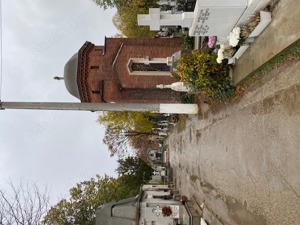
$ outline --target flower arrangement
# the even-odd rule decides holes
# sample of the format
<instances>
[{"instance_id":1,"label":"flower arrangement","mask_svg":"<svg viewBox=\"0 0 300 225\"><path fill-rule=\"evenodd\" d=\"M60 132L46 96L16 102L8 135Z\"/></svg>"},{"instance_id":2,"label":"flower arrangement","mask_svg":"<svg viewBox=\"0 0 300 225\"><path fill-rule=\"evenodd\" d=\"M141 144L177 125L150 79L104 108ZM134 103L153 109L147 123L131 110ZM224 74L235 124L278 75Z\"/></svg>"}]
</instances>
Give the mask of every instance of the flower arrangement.
<instances>
[{"instance_id":1,"label":"flower arrangement","mask_svg":"<svg viewBox=\"0 0 300 225\"><path fill-rule=\"evenodd\" d=\"M220 45L220 49L218 51L218 56L216 60L218 64L219 62L219 64L222 63L223 58L224 60L224 56L225 46L224 45Z\"/></svg>"},{"instance_id":2,"label":"flower arrangement","mask_svg":"<svg viewBox=\"0 0 300 225\"><path fill-rule=\"evenodd\" d=\"M253 15L252 15L249 19L241 28L241 35L240 33L241 38L245 39L248 38L248 37L259 23L260 21L260 15L261 14L257 13Z\"/></svg>"},{"instance_id":3,"label":"flower arrangement","mask_svg":"<svg viewBox=\"0 0 300 225\"><path fill-rule=\"evenodd\" d=\"M229 47L224 50L224 54L226 58L229 58L233 57L236 51L236 48L232 47Z\"/></svg>"},{"instance_id":4,"label":"flower arrangement","mask_svg":"<svg viewBox=\"0 0 300 225\"><path fill-rule=\"evenodd\" d=\"M230 33L229 38L228 36L229 44L230 45L233 47L237 46L239 42L240 38L240 34L241 30L240 27L235 27Z\"/></svg>"},{"instance_id":5,"label":"flower arrangement","mask_svg":"<svg viewBox=\"0 0 300 225\"><path fill-rule=\"evenodd\" d=\"M209 48L213 48L216 42L216 37L214 36L209 36L208 39L208 46Z\"/></svg>"},{"instance_id":6,"label":"flower arrangement","mask_svg":"<svg viewBox=\"0 0 300 225\"><path fill-rule=\"evenodd\" d=\"M172 212L171 208L168 206L164 206L162 209L162 213L164 217L167 216L171 216Z\"/></svg>"}]
</instances>

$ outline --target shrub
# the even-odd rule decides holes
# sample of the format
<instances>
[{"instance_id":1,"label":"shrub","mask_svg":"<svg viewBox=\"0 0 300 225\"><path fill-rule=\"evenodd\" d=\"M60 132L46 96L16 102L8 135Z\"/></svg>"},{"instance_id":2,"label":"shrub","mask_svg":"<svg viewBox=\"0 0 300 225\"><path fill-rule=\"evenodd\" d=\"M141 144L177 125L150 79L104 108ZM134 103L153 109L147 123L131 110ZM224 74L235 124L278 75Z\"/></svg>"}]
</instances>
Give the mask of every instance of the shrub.
<instances>
[{"instance_id":1,"label":"shrub","mask_svg":"<svg viewBox=\"0 0 300 225\"><path fill-rule=\"evenodd\" d=\"M195 101L195 94L190 94L186 92L180 92L179 95L181 103L194 103Z\"/></svg>"},{"instance_id":2,"label":"shrub","mask_svg":"<svg viewBox=\"0 0 300 225\"><path fill-rule=\"evenodd\" d=\"M184 48L188 49L192 49L190 50L194 49L194 37L189 36L188 34L184 34L183 37L183 44Z\"/></svg>"},{"instance_id":3,"label":"shrub","mask_svg":"<svg viewBox=\"0 0 300 225\"><path fill-rule=\"evenodd\" d=\"M224 63L218 64L216 60L217 56L214 52L211 53L203 51L194 50L191 54L186 54L181 57L178 61L176 69L176 72L179 76L181 80L195 92L202 91L211 97L215 99L220 99L228 96L232 93L234 89L230 82L229 72L229 68L228 64Z\"/></svg>"}]
</instances>

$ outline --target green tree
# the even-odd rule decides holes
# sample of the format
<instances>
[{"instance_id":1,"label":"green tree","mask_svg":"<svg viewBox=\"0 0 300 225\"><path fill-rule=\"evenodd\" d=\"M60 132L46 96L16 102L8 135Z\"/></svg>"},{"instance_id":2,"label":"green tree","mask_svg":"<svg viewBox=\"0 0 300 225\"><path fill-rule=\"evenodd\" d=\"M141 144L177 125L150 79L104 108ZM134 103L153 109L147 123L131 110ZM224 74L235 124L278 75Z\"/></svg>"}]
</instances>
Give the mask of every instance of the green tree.
<instances>
[{"instance_id":1,"label":"green tree","mask_svg":"<svg viewBox=\"0 0 300 225\"><path fill-rule=\"evenodd\" d=\"M126 157L128 158L118 160L119 165L116 171L117 171L119 175L123 178L124 183L126 183L126 185L131 187L132 189L141 187L140 186L140 185L150 180L152 176L154 171L152 167L147 163L143 160L137 157Z\"/></svg>"},{"instance_id":2,"label":"green tree","mask_svg":"<svg viewBox=\"0 0 300 225\"><path fill-rule=\"evenodd\" d=\"M140 26L138 25L137 16L139 14L148 14L148 8L144 6L134 5L128 5L119 9L118 10L117 15L113 18L113 22L117 29L123 34L127 37L134 38L148 37L152 37L154 36L156 32L150 31L150 30L149 26Z\"/></svg>"},{"instance_id":3,"label":"green tree","mask_svg":"<svg viewBox=\"0 0 300 225\"><path fill-rule=\"evenodd\" d=\"M137 17L138 14L147 14L149 8L158 6L156 4L156 0L93 0L98 6L104 9L110 8L114 7L117 8L117 13L113 18L113 22L116 27L121 33L127 37L135 38L142 37L153 37L156 32L150 31L149 26L138 26Z\"/></svg>"},{"instance_id":4,"label":"green tree","mask_svg":"<svg viewBox=\"0 0 300 225\"><path fill-rule=\"evenodd\" d=\"M101 114L98 118L98 122L103 125L107 127L119 127L125 130L130 130L141 131L150 132L153 125L153 123L146 118L151 115L157 115L153 113L143 112L118 112L106 111Z\"/></svg>"},{"instance_id":5,"label":"green tree","mask_svg":"<svg viewBox=\"0 0 300 225\"><path fill-rule=\"evenodd\" d=\"M117 178L113 178L106 175L102 177L96 174L96 178L92 178L89 180L81 182L69 190L70 195L69 199L63 199L50 208L43 220L43 224L54 225L94 225L96 216L95 213L97 208L101 205L112 201L116 201L135 196L139 193L140 186L145 181L151 179L153 169L144 161L138 158L133 157L129 157L118 161L119 164L117 170L119 177Z\"/></svg>"},{"instance_id":6,"label":"green tree","mask_svg":"<svg viewBox=\"0 0 300 225\"><path fill-rule=\"evenodd\" d=\"M133 1L131 0L92 0L95 4L104 9L104 10L108 8L112 8L114 7L118 9L126 5L131 3ZM134 1L136 0L132 0Z\"/></svg>"},{"instance_id":7,"label":"green tree","mask_svg":"<svg viewBox=\"0 0 300 225\"><path fill-rule=\"evenodd\" d=\"M108 8L112 8L116 6L115 3L115 1L113 0L91 0L100 7L104 9L104 10Z\"/></svg>"},{"instance_id":8,"label":"green tree","mask_svg":"<svg viewBox=\"0 0 300 225\"><path fill-rule=\"evenodd\" d=\"M43 222L44 224L67 225L75 225L79 224L86 225L91 225L95 224L95 212L98 207L102 204L112 201L116 201L136 195L137 193L135 187L135 191L130 190L126 185L123 178L114 178L107 176L102 177L96 174L96 180L95 178L85 181L79 183L74 187L69 190L70 195L69 199L63 199L53 206L49 210L44 218Z\"/></svg>"}]
</instances>

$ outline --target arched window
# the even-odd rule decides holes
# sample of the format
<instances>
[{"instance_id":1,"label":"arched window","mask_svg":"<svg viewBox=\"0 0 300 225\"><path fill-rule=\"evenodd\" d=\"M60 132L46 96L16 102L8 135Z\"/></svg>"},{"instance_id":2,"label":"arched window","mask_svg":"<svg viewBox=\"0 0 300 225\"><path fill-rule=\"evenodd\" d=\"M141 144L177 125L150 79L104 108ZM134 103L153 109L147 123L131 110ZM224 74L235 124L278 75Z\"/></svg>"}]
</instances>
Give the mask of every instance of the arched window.
<instances>
[{"instance_id":1,"label":"arched window","mask_svg":"<svg viewBox=\"0 0 300 225\"><path fill-rule=\"evenodd\" d=\"M163 58L153 58L145 57L143 58L130 58L127 64L127 69L130 75L137 75L148 76L146 75L153 76L171 76L171 69L172 59L171 57Z\"/></svg>"},{"instance_id":2,"label":"arched window","mask_svg":"<svg viewBox=\"0 0 300 225\"><path fill-rule=\"evenodd\" d=\"M170 66L167 65L167 63L152 63L148 64L140 63L132 63L131 67L132 71L170 71Z\"/></svg>"}]
</instances>

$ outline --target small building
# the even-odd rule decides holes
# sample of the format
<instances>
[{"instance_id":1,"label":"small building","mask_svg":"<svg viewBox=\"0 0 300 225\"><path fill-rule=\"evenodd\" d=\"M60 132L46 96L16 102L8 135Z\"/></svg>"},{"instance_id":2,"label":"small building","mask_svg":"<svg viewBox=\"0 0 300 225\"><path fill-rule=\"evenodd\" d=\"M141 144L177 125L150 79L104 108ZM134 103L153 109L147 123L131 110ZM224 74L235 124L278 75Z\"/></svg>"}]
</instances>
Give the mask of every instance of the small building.
<instances>
[{"instance_id":1,"label":"small building","mask_svg":"<svg viewBox=\"0 0 300 225\"><path fill-rule=\"evenodd\" d=\"M147 159L154 163L162 163L163 156L162 154L162 150L160 149L148 149Z\"/></svg>"},{"instance_id":2,"label":"small building","mask_svg":"<svg viewBox=\"0 0 300 225\"><path fill-rule=\"evenodd\" d=\"M182 206L179 201L173 200L169 187L166 185L143 185L139 194L137 197L133 198L126 199L121 201L108 203L101 206L97 209L96 214L96 225L155 225L159 225L178 224L180 219L181 212L179 211L184 210Z\"/></svg>"},{"instance_id":3,"label":"small building","mask_svg":"<svg viewBox=\"0 0 300 225\"><path fill-rule=\"evenodd\" d=\"M151 179L149 182L149 184L160 184L164 181L167 174L167 168L159 165L155 165L155 163L152 167L154 171Z\"/></svg>"},{"instance_id":4,"label":"small building","mask_svg":"<svg viewBox=\"0 0 300 225\"><path fill-rule=\"evenodd\" d=\"M173 93L171 89L159 89L156 85L167 85L177 81L172 75L172 73L175 63L173 54L181 50L183 42L183 38L105 38L105 45L97 46L90 42L86 42L79 50L76 54L74 54L66 64L64 70L64 77L65 85L70 94L77 98L82 102L103 103L179 103L179 97Z\"/></svg>"}]
</instances>

